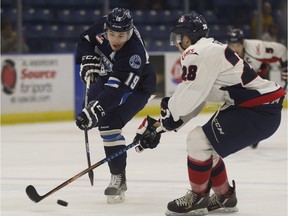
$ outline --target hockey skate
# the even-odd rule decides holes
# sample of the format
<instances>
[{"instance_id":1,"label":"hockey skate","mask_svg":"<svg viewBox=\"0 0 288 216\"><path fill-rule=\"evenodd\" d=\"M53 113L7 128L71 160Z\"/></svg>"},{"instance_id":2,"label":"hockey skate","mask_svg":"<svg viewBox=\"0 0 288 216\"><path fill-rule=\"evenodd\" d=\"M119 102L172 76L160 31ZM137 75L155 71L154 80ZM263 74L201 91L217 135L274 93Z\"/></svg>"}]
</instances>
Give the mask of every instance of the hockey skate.
<instances>
[{"instance_id":1,"label":"hockey skate","mask_svg":"<svg viewBox=\"0 0 288 216\"><path fill-rule=\"evenodd\" d=\"M237 212L238 210L237 206L236 208L237 203L237 199L235 189L235 184L234 180L232 181L233 187L229 187L231 188L231 191L227 194L221 195L213 194L209 199L208 211L211 212L224 213L228 213Z\"/></svg>"},{"instance_id":2,"label":"hockey skate","mask_svg":"<svg viewBox=\"0 0 288 216\"><path fill-rule=\"evenodd\" d=\"M116 175L111 174L111 180L109 186L106 188L104 193L107 197L107 203L112 204L116 203L120 203L124 201L125 199L125 192L127 189L126 181L126 177L125 172L124 173Z\"/></svg>"},{"instance_id":3,"label":"hockey skate","mask_svg":"<svg viewBox=\"0 0 288 216\"><path fill-rule=\"evenodd\" d=\"M173 201L169 202L167 207L168 209L165 214L168 216L189 216L200 215L204 215L208 214L207 205L208 207L209 199L209 195L210 187L209 190L204 194L198 194L190 190L188 191L186 195Z\"/></svg>"}]
</instances>

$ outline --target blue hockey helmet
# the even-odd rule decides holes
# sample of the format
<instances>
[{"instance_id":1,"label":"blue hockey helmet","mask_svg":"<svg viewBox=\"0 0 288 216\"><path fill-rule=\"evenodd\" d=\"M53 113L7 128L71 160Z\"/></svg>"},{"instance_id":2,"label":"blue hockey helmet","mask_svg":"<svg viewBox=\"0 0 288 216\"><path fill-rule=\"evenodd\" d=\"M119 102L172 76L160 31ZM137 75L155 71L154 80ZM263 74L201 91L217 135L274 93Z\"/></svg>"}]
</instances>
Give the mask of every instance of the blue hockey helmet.
<instances>
[{"instance_id":1,"label":"blue hockey helmet","mask_svg":"<svg viewBox=\"0 0 288 216\"><path fill-rule=\"evenodd\" d=\"M227 42L230 43L243 43L244 39L244 34L242 30L238 28L234 29L232 29L228 30L227 35Z\"/></svg>"},{"instance_id":2,"label":"blue hockey helmet","mask_svg":"<svg viewBox=\"0 0 288 216\"><path fill-rule=\"evenodd\" d=\"M208 31L209 31L208 25L204 17L196 12L192 11L188 14L182 15L181 17L176 20L172 26L171 30L170 39L170 45L175 45L181 42L183 35L187 35L193 44L197 42L200 38L209 36L208 35Z\"/></svg>"},{"instance_id":3,"label":"blue hockey helmet","mask_svg":"<svg viewBox=\"0 0 288 216\"><path fill-rule=\"evenodd\" d=\"M133 26L133 20L129 10L128 9L120 8L115 8L107 15L106 20L106 28L110 29L117 32L125 32L131 30Z\"/></svg>"}]
</instances>

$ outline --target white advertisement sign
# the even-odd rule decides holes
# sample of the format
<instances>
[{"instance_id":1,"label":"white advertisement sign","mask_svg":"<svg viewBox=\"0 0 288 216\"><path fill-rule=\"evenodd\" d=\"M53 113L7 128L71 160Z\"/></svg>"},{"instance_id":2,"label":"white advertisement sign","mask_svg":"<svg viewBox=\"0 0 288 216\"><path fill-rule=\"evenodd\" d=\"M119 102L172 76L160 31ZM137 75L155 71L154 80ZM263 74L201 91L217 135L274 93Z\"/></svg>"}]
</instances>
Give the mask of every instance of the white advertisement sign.
<instances>
[{"instance_id":1,"label":"white advertisement sign","mask_svg":"<svg viewBox=\"0 0 288 216\"><path fill-rule=\"evenodd\" d=\"M182 80L181 77L182 71L180 63L180 58L181 54L178 52L172 53L165 53L165 95L167 96L171 96L175 90L177 86L181 81Z\"/></svg>"},{"instance_id":2,"label":"white advertisement sign","mask_svg":"<svg viewBox=\"0 0 288 216\"><path fill-rule=\"evenodd\" d=\"M39 112L70 111L74 109L74 58L72 54L50 55L44 54L46 55L1 55L1 79L2 87L1 92L2 114L31 113Z\"/></svg>"}]
</instances>

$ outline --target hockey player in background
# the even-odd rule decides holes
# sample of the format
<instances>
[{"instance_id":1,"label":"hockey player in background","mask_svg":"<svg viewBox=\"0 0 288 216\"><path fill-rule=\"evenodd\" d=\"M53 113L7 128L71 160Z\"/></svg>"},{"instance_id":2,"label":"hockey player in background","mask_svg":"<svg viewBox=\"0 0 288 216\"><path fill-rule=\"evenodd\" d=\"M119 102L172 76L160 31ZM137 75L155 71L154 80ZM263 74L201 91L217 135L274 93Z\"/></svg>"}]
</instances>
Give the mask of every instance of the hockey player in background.
<instances>
[{"instance_id":1,"label":"hockey player in background","mask_svg":"<svg viewBox=\"0 0 288 216\"><path fill-rule=\"evenodd\" d=\"M168 203L166 214L170 216L193 215L203 215L209 212L237 212L237 199L235 189L235 181L230 187L223 158L237 152L253 143L258 142L271 136L280 126L282 105L285 94L285 90L278 84L260 77L247 62L242 59L226 44L222 44L207 36L208 32L208 25L202 16L193 11L189 14L182 15L173 25L170 36L171 45L175 45L181 53L182 80L171 97L163 98L161 102L161 112L160 123L163 131L177 131L190 120L199 114L206 102L220 102L224 103L205 125L194 128L187 136L187 154L188 175L191 188L185 195ZM158 141L159 137L155 136L155 132L151 132L151 136L143 137L140 144L145 148L149 148L149 143L153 143L152 148L154 148L153 137ZM215 192L209 196L211 188Z\"/></svg>"},{"instance_id":2,"label":"hockey player in background","mask_svg":"<svg viewBox=\"0 0 288 216\"><path fill-rule=\"evenodd\" d=\"M257 73L257 74L263 78L269 79L269 72L271 64L273 63L279 66L280 70L282 73L282 79L287 82L287 48L281 43L265 41L256 39L245 39L244 32L240 29L230 29L227 34L227 40L228 44L239 56L250 64Z\"/></svg>"},{"instance_id":3,"label":"hockey player in background","mask_svg":"<svg viewBox=\"0 0 288 216\"><path fill-rule=\"evenodd\" d=\"M80 38L77 45L76 63L80 64L80 77L85 84L89 76L92 81L88 95L89 103L76 118L76 124L81 129L91 129L97 127L103 140L105 152L107 157L113 153L117 152L125 146L125 139L122 133L122 129L146 104L149 98L156 88L156 75L149 62L149 58L139 32L133 24L133 20L129 10L121 8L114 8L108 15L101 18L87 30L81 34ZM107 203L116 203L124 200L124 192L127 190L125 170L127 153L124 153L116 158L108 162L109 167L111 174L111 181L104 193L107 197Z\"/></svg>"},{"instance_id":4,"label":"hockey player in background","mask_svg":"<svg viewBox=\"0 0 288 216\"><path fill-rule=\"evenodd\" d=\"M287 48L283 44L254 39L245 39L244 32L240 29L230 29L227 34L227 40L228 44L239 56L250 64L260 77L267 79L269 79L269 71L271 67L271 64L276 64L279 68L282 75L281 76L285 83L285 89L287 85L288 74L287 76ZM252 148L257 148L258 143L256 143L251 145Z\"/></svg>"}]
</instances>

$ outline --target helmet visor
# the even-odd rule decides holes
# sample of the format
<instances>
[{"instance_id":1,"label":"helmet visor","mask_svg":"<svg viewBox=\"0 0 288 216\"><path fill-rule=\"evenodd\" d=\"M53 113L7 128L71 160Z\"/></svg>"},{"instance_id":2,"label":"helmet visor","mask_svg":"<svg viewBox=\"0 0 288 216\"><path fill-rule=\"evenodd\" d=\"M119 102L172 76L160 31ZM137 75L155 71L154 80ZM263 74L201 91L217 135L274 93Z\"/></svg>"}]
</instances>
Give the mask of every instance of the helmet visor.
<instances>
[{"instance_id":1,"label":"helmet visor","mask_svg":"<svg viewBox=\"0 0 288 216\"><path fill-rule=\"evenodd\" d=\"M180 43L181 41L181 34L178 34L174 32L171 32L170 37L170 46L174 46Z\"/></svg>"}]
</instances>

